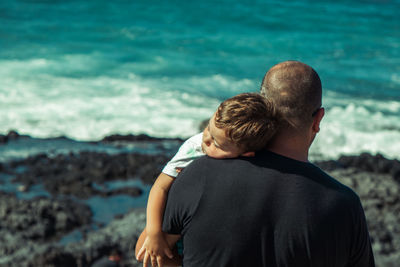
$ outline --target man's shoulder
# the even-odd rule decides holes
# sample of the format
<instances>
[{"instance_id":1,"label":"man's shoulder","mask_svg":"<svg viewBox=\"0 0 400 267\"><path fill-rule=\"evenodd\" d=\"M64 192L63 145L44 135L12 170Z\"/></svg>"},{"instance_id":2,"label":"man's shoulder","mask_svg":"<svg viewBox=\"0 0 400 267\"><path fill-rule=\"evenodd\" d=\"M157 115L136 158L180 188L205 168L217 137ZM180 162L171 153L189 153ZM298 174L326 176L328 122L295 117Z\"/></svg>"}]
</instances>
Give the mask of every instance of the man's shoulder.
<instances>
[{"instance_id":1,"label":"man's shoulder","mask_svg":"<svg viewBox=\"0 0 400 267\"><path fill-rule=\"evenodd\" d=\"M193 162L184 169L186 172L191 171L189 172L195 171L197 172L201 170L204 171L208 170L210 168L215 168L210 166L214 166L218 165L218 162L214 162L219 160L217 159L215 159L208 156L204 154L205 155L200 156L193 160ZM222 162L220 159L219 162L219 163L223 163Z\"/></svg>"},{"instance_id":2,"label":"man's shoulder","mask_svg":"<svg viewBox=\"0 0 400 267\"><path fill-rule=\"evenodd\" d=\"M283 176L295 178L297 182L301 182L305 185L310 186L316 189L321 193L326 194L330 197L340 199L346 201L358 202L360 197L349 187L345 185L313 163L300 161L290 158L268 151L263 151L260 155L259 160L264 166L267 169L276 171L281 178ZM302 177L300 180L295 177Z\"/></svg>"},{"instance_id":3,"label":"man's shoulder","mask_svg":"<svg viewBox=\"0 0 400 267\"><path fill-rule=\"evenodd\" d=\"M242 157L234 158L230 158L220 159L214 158L204 155L193 160L193 162L185 168L185 172L192 173L197 173L208 176L218 173L229 173L234 172L240 170L247 170L250 168L256 168L256 166L250 163L252 161L247 158Z\"/></svg>"},{"instance_id":4,"label":"man's shoulder","mask_svg":"<svg viewBox=\"0 0 400 267\"><path fill-rule=\"evenodd\" d=\"M329 174L317 166L313 164L312 164L316 174L319 179L323 181L325 186L327 187L327 191L331 194L336 196L338 200L344 201L346 204L352 203L357 206L360 201L360 199L358 195L353 189L339 181L336 177L334 177L330 174Z\"/></svg>"}]
</instances>

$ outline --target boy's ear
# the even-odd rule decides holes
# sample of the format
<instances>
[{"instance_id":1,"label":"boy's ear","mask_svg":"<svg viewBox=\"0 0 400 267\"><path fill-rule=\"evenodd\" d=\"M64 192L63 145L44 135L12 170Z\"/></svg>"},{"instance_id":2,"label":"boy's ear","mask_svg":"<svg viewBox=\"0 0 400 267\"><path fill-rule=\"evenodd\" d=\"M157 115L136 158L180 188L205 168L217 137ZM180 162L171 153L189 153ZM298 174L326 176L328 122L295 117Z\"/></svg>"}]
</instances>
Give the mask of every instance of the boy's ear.
<instances>
[{"instance_id":1,"label":"boy's ear","mask_svg":"<svg viewBox=\"0 0 400 267\"><path fill-rule=\"evenodd\" d=\"M255 152L246 152L242 154L241 155L241 156L246 157L254 157L255 156Z\"/></svg>"}]
</instances>

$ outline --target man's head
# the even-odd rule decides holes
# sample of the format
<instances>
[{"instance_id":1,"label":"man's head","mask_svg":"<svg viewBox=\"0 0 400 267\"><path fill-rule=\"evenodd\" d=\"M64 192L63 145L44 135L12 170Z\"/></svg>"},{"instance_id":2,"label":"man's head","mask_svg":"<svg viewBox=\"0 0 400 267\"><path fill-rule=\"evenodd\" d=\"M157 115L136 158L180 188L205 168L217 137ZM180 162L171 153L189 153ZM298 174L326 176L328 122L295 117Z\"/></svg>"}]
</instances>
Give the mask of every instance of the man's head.
<instances>
[{"instance_id":1,"label":"man's head","mask_svg":"<svg viewBox=\"0 0 400 267\"><path fill-rule=\"evenodd\" d=\"M278 129L278 115L272 103L260 95L255 93L243 93L228 99L221 103L217 110L209 122L203 133L203 142L202 146L204 151L208 156L216 158L233 158L242 155L251 155L251 152L263 149Z\"/></svg>"},{"instance_id":2,"label":"man's head","mask_svg":"<svg viewBox=\"0 0 400 267\"><path fill-rule=\"evenodd\" d=\"M287 127L297 130L303 130L309 128L314 119L313 118L316 114L321 106L322 88L320 79L316 71L306 64L296 61L285 61L274 66L265 74L261 87L261 94L274 103L275 106L282 116L288 122Z\"/></svg>"},{"instance_id":3,"label":"man's head","mask_svg":"<svg viewBox=\"0 0 400 267\"><path fill-rule=\"evenodd\" d=\"M302 161L308 161L308 155L309 149L316 135L320 129L320 123L324 115L324 110L321 106L322 88L320 79L316 71L306 64L296 61L286 61L273 66L266 74L262 82L261 89L261 94L273 103L275 107L280 114L282 119L279 131L274 137L268 145L268 149L279 154Z\"/></svg>"}]
</instances>

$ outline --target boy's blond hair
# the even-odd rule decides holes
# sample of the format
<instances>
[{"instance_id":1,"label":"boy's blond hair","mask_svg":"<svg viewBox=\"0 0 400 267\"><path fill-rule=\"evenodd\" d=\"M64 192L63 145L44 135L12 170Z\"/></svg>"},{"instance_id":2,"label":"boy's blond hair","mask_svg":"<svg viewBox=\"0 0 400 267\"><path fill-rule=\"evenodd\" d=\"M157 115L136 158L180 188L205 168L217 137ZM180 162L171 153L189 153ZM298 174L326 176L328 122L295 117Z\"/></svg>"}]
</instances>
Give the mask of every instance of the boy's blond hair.
<instances>
[{"instance_id":1,"label":"boy's blond hair","mask_svg":"<svg viewBox=\"0 0 400 267\"><path fill-rule=\"evenodd\" d=\"M264 148L272 137L277 132L279 116L273 104L264 97L257 93L242 93L226 100L220 104L215 115L215 125L217 128L225 130L226 136L230 138L233 143L247 152L260 150Z\"/></svg>"}]
</instances>

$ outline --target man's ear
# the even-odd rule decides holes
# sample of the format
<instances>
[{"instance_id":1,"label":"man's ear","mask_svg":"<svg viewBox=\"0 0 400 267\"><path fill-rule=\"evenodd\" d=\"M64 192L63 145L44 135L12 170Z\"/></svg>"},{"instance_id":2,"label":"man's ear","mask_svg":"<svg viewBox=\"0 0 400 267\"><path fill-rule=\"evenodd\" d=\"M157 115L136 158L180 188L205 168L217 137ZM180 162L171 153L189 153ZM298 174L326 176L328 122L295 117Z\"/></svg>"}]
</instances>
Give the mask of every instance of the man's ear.
<instances>
[{"instance_id":1,"label":"man's ear","mask_svg":"<svg viewBox=\"0 0 400 267\"><path fill-rule=\"evenodd\" d=\"M239 156L248 157L254 157L255 156L255 152L246 152L242 154Z\"/></svg>"},{"instance_id":2,"label":"man's ear","mask_svg":"<svg viewBox=\"0 0 400 267\"><path fill-rule=\"evenodd\" d=\"M314 117L312 128L313 132L318 133L320 130L320 123L322 119L323 118L325 113L324 108L321 107L317 112Z\"/></svg>"}]
</instances>

